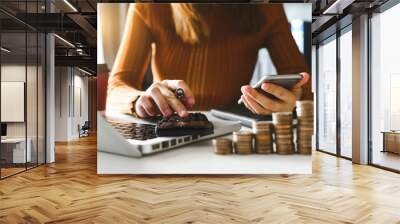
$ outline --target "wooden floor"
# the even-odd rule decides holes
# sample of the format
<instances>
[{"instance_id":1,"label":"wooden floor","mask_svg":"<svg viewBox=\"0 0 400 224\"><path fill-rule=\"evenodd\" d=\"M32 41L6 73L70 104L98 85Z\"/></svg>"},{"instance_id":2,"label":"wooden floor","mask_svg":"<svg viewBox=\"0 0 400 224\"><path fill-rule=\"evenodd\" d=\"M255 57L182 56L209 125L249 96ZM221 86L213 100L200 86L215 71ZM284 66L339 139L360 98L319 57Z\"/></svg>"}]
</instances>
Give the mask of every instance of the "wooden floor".
<instances>
[{"instance_id":1,"label":"wooden floor","mask_svg":"<svg viewBox=\"0 0 400 224\"><path fill-rule=\"evenodd\" d=\"M1 168L1 176L2 178L5 177L21 172L25 171L26 170L24 166L23 168L17 167L19 168Z\"/></svg>"},{"instance_id":2,"label":"wooden floor","mask_svg":"<svg viewBox=\"0 0 400 224\"><path fill-rule=\"evenodd\" d=\"M348 161L321 153L314 153L313 175L240 176L97 176L96 171L96 138L87 138L80 141L57 145L56 156L56 163L40 167L4 180L0 181L0 223L175 223L375 223L400 223L400 175L368 166L353 165Z\"/></svg>"},{"instance_id":3,"label":"wooden floor","mask_svg":"<svg viewBox=\"0 0 400 224\"><path fill-rule=\"evenodd\" d=\"M400 155L398 154L393 153L389 152L382 152L378 150L375 150L373 153L373 163L378 165L386 167L397 170L400 170Z\"/></svg>"}]
</instances>

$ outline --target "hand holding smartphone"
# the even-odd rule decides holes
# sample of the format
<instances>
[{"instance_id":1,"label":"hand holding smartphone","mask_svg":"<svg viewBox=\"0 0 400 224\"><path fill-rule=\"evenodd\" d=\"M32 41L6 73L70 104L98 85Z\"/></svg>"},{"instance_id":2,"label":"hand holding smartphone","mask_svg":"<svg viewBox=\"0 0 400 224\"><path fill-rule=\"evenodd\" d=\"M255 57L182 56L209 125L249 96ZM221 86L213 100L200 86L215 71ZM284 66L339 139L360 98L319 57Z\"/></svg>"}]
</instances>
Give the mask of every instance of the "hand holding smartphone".
<instances>
[{"instance_id":1,"label":"hand holding smartphone","mask_svg":"<svg viewBox=\"0 0 400 224\"><path fill-rule=\"evenodd\" d=\"M293 86L299 82L303 79L303 75L299 74L286 74L282 75L268 75L264 76L254 85L252 87L262 94L267 96L273 99L276 99L276 97L268 93L261 89L262 84L265 83L270 83L284 87L284 88L289 90L293 88ZM243 103L242 99L238 99L238 104L242 104Z\"/></svg>"}]
</instances>

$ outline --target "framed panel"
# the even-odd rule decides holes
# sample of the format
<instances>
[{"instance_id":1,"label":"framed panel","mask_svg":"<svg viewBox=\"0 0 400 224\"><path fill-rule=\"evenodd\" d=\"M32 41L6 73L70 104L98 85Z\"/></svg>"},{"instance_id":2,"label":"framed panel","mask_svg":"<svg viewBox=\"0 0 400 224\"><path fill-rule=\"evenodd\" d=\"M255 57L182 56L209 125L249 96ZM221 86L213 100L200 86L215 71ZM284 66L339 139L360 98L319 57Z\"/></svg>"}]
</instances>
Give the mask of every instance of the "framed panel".
<instances>
[{"instance_id":1,"label":"framed panel","mask_svg":"<svg viewBox=\"0 0 400 224\"><path fill-rule=\"evenodd\" d=\"M317 82L318 89L317 94L317 132L318 130L317 139L318 150L324 151L332 154L336 154L337 144L337 139L336 134L337 130L336 126L336 99L337 95L336 90L336 78L337 74L336 61L336 34L318 46L317 53L318 54L317 61L318 65L317 72L318 79Z\"/></svg>"},{"instance_id":2,"label":"framed panel","mask_svg":"<svg viewBox=\"0 0 400 224\"><path fill-rule=\"evenodd\" d=\"M339 38L340 44L339 56L340 68L340 79L339 86L340 84L339 102L340 106L339 107L340 118L338 122L340 124L339 127L340 144L339 148L340 152L339 155L348 158L352 158L352 35L351 26L348 26L345 30L341 31L341 34Z\"/></svg>"},{"instance_id":3,"label":"framed panel","mask_svg":"<svg viewBox=\"0 0 400 224\"><path fill-rule=\"evenodd\" d=\"M400 106L398 98L400 94L400 64L398 63L397 56L400 49L398 42L400 35L394 28L400 20L400 4L394 4L392 1L389 3L390 7L383 7L382 10L376 10L377 13L373 14L370 20L370 30L369 34L371 39L370 44L370 56L371 60L370 77L370 89L371 95L369 100L370 106L369 116L370 124L369 130L370 134L370 147L369 151L370 157L370 164L399 172L400 172L400 154L393 152L387 149L388 144L385 144L385 132L399 133L400 129Z\"/></svg>"}]
</instances>

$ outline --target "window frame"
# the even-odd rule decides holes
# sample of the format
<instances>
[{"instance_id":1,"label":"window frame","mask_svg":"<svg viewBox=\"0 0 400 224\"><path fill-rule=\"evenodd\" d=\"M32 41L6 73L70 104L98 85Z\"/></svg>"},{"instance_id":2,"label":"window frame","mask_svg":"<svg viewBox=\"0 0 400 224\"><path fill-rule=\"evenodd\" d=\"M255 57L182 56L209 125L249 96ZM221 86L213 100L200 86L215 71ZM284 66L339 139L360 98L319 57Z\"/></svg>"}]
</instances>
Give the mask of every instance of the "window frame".
<instances>
[{"instance_id":1,"label":"window frame","mask_svg":"<svg viewBox=\"0 0 400 224\"><path fill-rule=\"evenodd\" d=\"M24 117L24 127L25 133L23 138L25 139L25 164L24 169L5 176L2 172L2 168L0 165L0 181L7 178L40 166L46 164L47 158L47 109L46 111L47 105L47 46L48 42L47 37L48 33L35 28L13 16L12 14L5 10L0 6L0 11L16 21L21 23L23 27L23 30L14 31L25 35L25 50L24 48L25 56L25 70ZM34 94L36 94L36 122L34 122L36 126L36 136L31 137L36 139L37 143L36 148L36 161L28 165L27 158L28 126L27 94L28 70L28 34L32 34L36 36L36 47L35 51L36 55L36 59L34 63L36 67L35 71L36 79L36 90ZM39 141L38 143L39 135L39 83L38 79L39 71L38 66L42 66L42 82L44 90L42 94L43 98L42 101L43 117L40 118L43 125L43 142L42 149L43 155L41 155L43 161L39 163ZM41 60L45 63L39 64L39 40L41 43L43 49L40 49L43 54ZM47 1L34 0L32 2L37 4L35 9L39 14L39 10L38 6L39 2L45 2L47 5ZM11 32L0 30L0 45L2 45L2 34ZM27 14L27 1L22 1L25 5L25 17ZM2 65L2 56L0 53L0 69ZM1 81L1 68L0 70L0 83ZM0 158L1 156L1 143L0 145ZM46 6L45 13L48 10ZM41 36L40 41L39 36Z\"/></svg>"},{"instance_id":2,"label":"window frame","mask_svg":"<svg viewBox=\"0 0 400 224\"><path fill-rule=\"evenodd\" d=\"M373 157L374 149L373 144L372 115L373 117L372 108L372 78L373 74L372 73L372 38L372 19L374 18L374 14L380 14L400 4L400 0L389 0L381 5L373 9L368 11L368 29L367 33L368 43L368 67L367 71L368 71L367 77L368 81L368 109L367 113L368 121L368 151L367 153L368 157L367 159L368 165L396 173L400 173L400 170L399 170L382 165L373 162Z\"/></svg>"},{"instance_id":3,"label":"window frame","mask_svg":"<svg viewBox=\"0 0 400 224\"><path fill-rule=\"evenodd\" d=\"M341 130L340 107L341 100L340 93L341 70L340 63L340 41L341 36L347 33L352 31L352 19L351 15L348 15L339 20L334 24L326 30L326 33L322 32L320 37L317 37L316 48L316 93L316 112L316 150L320 152L326 153L331 155L346 159L351 161L352 158L342 155L341 150ZM323 44L329 43L331 41L336 41L336 84L336 121L336 153L329 152L319 147L319 121L318 105L320 100L318 96L319 86L319 65L318 61L319 57L319 53L318 48Z\"/></svg>"}]
</instances>

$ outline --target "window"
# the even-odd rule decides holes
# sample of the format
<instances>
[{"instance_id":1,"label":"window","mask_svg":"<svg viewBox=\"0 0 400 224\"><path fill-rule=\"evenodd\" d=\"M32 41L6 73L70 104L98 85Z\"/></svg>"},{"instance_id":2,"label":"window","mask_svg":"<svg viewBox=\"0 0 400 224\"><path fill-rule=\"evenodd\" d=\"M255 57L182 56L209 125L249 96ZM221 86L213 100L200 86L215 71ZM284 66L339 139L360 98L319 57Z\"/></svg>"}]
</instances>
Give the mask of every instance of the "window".
<instances>
[{"instance_id":1,"label":"window","mask_svg":"<svg viewBox=\"0 0 400 224\"><path fill-rule=\"evenodd\" d=\"M337 144L336 139L337 128L336 127L336 78L337 74L336 67L336 36L333 36L324 43L320 44L317 51L318 55L317 64L318 62L317 95L317 101L318 130L317 149L331 153L336 153Z\"/></svg>"},{"instance_id":2,"label":"window","mask_svg":"<svg viewBox=\"0 0 400 224\"><path fill-rule=\"evenodd\" d=\"M345 157L352 158L352 38L351 25L349 27L345 29L339 39L340 43L340 103L340 154Z\"/></svg>"},{"instance_id":3,"label":"window","mask_svg":"<svg viewBox=\"0 0 400 224\"><path fill-rule=\"evenodd\" d=\"M391 8L381 13L373 15L371 19L371 89L370 105L371 103L370 119L372 123L370 133L372 144L372 152L371 156L373 164L393 169L400 170L400 155L392 152L396 152L396 148L399 149L400 141L400 136L392 140L398 142L394 145L395 151L384 146L384 132L396 131L400 131L400 64L398 60L398 55L400 51L400 43L399 45L400 34L396 28L400 19L400 3Z\"/></svg>"},{"instance_id":4,"label":"window","mask_svg":"<svg viewBox=\"0 0 400 224\"><path fill-rule=\"evenodd\" d=\"M0 91L1 89L0 105L2 133L2 138L0 146L0 178L4 178L11 175L18 173L45 163L45 61L46 57L45 46L45 34L29 26L7 14L1 12L0 16L3 21L0 25L0 45L1 49L0 66ZM20 1L18 4L22 17L24 12L31 13L40 13L42 9L43 1L25 2ZM15 4L16 3L8 2L1 2L0 7Z\"/></svg>"}]
</instances>

